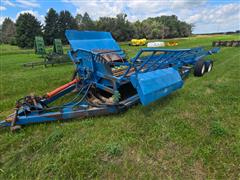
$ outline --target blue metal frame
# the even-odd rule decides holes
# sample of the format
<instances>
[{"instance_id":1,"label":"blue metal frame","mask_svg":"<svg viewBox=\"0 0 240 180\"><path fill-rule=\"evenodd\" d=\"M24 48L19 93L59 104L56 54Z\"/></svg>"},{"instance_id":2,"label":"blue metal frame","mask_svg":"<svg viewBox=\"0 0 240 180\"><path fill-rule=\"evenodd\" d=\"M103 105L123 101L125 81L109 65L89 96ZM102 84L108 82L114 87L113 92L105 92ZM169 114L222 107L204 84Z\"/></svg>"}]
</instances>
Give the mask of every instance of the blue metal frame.
<instances>
[{"instance_id":1,"label":"blue metal frame","mask_svg":"<svg viewBox=\"0 0 240 180\"><path fill-rule=\"evenodd\" d=\"M132 58L128 62L125 58L126 56L109 32L91 32L87 31L81 32L73 30L67 30L66 35L72 49L67 53L75 65L79 82L68 87L51 97L44 97L37 101L33 100L31 104L25 102L21 104L15 114L10 115L7 119L0 122L0 126L24 125L34 123L46 122L76 118L109 114L116 113L123 111L135 104L140 102L144 105L146 105L164 96L165 96L182 87L183 83L183 77L189 74L191 67L197 62L204 57L218 52L220 48L215 48L209 51L205 50L201 47L189 49L177 49L143 48ZM131 84L136 93L124 99L120 99L110 103L105 100L103 103L94 103L89 96L93 97L99 101L103 101L98 95L92 95L94 90L106 92L113 97L118 93L123 86ZM60 106L49 108L52 102L75 90L78 90L76 97L70 102ZM114 60L110 61L104 57L114 57L120 57L117 61ZM119 68L121 70L115 70Z\"/></svg>"}]
</instances>

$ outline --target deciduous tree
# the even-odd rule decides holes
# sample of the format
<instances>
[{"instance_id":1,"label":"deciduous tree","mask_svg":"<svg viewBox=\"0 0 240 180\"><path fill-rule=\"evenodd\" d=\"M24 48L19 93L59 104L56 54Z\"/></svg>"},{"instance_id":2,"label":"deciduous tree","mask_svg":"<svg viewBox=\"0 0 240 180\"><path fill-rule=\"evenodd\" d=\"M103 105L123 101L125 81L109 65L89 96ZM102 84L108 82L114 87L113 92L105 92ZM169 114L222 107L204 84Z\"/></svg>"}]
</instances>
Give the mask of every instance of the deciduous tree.
<instances>
[{"instance_id":1,"label":"deciduous tree","mask_svg":"<svg viewBox=\"0 0 240 180\"><path fill-rule=\"evenodd\" d=\"M13 21L9 18L5 18L2 25L2 41L3 43L15 45L16 43L16 27Z\"/></svg>"}]
</instances>

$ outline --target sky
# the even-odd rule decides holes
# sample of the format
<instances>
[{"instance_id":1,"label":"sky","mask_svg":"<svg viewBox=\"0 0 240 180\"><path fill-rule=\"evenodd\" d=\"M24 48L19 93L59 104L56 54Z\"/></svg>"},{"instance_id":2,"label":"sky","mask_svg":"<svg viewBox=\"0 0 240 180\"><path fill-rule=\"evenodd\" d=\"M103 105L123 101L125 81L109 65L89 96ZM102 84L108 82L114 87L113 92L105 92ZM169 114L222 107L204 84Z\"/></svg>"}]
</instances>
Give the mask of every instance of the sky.
<instances>
[{"instance_id":1,"label":"sky","mask_svg":"<svg viewBox=\"0 0 240 180\"><path fill-rule=\"evenodd\" d=\"M107 16L113 17L120 13L126 13L129 21L133 22L137 20L142 20L148 17L154 17L164 15L177 15L179 19L188 23L194 23L194 28L193 33L205 33L229 31L235 31L240 29L240 0L114 0L42 0L0 0L0 11L1 15L0 20L1 25L5 17L10 17L14 22L21 13L28 12L36 16L44 25L44 17L49 9L52 8L59 12L62 10L69 10L74 17L78 13L84 14L87 11L92 19L96 20L100 17Z\"/></svg>"}]
</instances>

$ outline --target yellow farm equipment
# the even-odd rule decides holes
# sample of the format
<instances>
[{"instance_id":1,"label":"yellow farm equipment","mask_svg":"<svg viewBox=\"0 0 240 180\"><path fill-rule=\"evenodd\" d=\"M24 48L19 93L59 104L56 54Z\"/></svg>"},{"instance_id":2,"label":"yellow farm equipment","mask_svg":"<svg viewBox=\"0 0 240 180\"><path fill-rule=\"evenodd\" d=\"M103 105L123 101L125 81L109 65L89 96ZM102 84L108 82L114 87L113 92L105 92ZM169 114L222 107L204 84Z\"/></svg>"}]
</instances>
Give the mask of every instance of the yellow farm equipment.
<instances>
[{"instance_id":1,"label":"yellow farm equipment","mask_svg":"<svg viewBox=\"0 0 240 180\"><path fill-rule=\"evenodd\" d=\"M176 42L167 42L166 45L169 46L177 46L179 44Z\"/></svg>"},{"instance_id":2,"label":"yellow farm equipment","mask_svg":"<svg viewBox=\"0 0 240 180\"><path fill-rule=\"evenodd\" d=\"M142 39L132 39L130 44L128 45L135 46L142 46L146 45L147 41L148 40L144 38Z\"/></svg>"}]
</instances>

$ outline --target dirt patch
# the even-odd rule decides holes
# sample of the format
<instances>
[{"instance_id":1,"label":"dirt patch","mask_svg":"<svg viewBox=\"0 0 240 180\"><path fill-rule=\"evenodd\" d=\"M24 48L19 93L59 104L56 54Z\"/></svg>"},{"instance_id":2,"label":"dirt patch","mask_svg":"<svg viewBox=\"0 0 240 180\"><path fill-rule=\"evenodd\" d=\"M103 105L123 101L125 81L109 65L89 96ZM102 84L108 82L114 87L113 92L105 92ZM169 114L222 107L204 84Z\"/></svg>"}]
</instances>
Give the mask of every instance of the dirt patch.
<instances>
[{"instance_id":1,"label":"dirt patch","mask_svg":"<svg viewBox=\"0 0 240 180\"><path fill-rule=\"evenodd\" d=\"M212 37L223 36L220 34L215 34L213 35L197 35L194 37L201 38Z\"/></svg>"},{"instance_id":2,"label":"dirt patch","mask_svg":"<svg viewBox=\"0 0 240 180\"><path fill-rule=\"evenodd\" d=\"M180 113L180 116L184 119L189 119L193 120L196 119L195 113L190 111L184 111Z\"/></svg>"},{"instance_id":3,"label":"dirt patch","mask_svg":"<svg viewBox=\"0 0 240 180\"><path fill-rule=\"evenodd\" d=\"M198 160L196 161L195 161L191 169L190 169L194 177L194 179L198 180L202 180L206 179L206 173L205 171L203 162L199 160Z\"/></svg>"},{"instance_id":4,"label":"dirt patch","mask_svg":"<svg viewBox=\"0 0 240 180\"><path fill-rule=\"evenodd\" d=\"M207 88L205 92L206 95L209 95L214 93L214 90L210 88Z\"/></svg>"}]
</instances>

